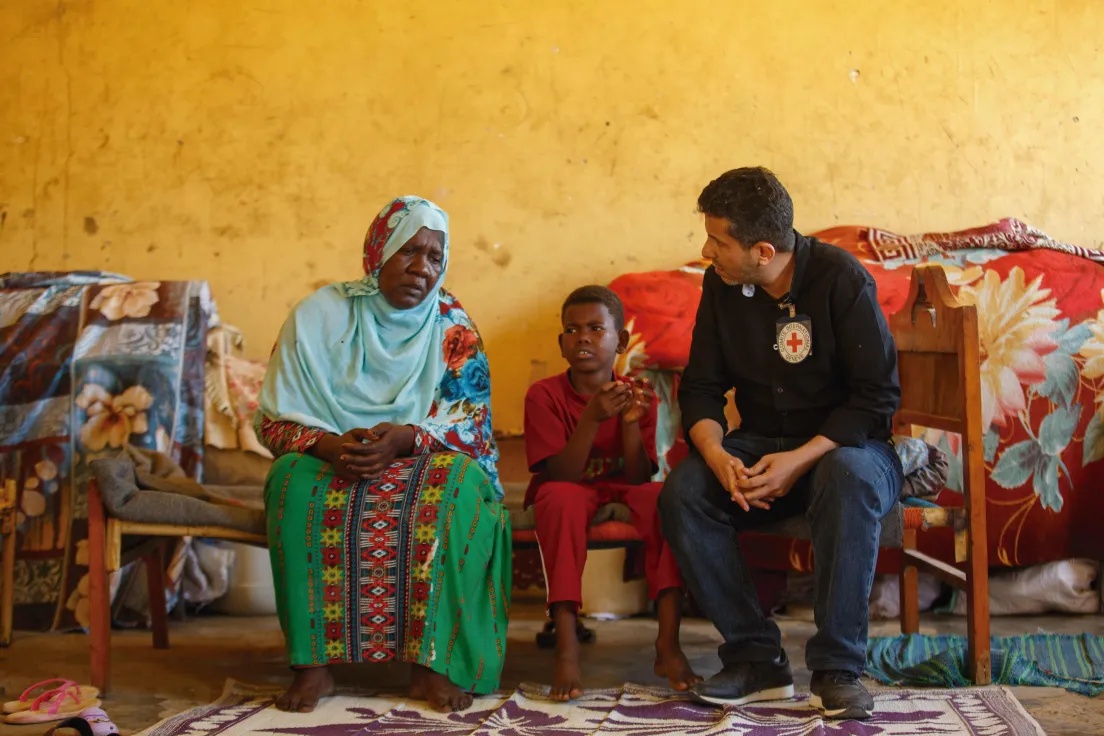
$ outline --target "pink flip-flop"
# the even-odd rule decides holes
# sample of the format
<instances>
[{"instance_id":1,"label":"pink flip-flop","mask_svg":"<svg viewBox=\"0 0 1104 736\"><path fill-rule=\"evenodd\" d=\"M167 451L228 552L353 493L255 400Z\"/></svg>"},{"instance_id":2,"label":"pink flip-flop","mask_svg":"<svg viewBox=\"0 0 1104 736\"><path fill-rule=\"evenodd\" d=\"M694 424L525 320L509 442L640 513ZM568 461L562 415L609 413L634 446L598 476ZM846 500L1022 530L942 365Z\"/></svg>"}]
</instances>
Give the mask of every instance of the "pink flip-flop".
<instances>
[{"instance_id":1,"label":"pink flip-flop","mask_svg":"<svg viewBox=\"0 0 1104 736\"><path fill-rule=\"evenodd\" d=\"M69 718L49 729L44 736L62 736L59 732L69 729L76 731L81 736L118 736L119 730L102 709L95 707L83 710L75 717Z\"/></svg>"},{"instance_id":2,"label":"pink flip-flop","mask_svg":"<svg viewBox=\"0 0 1104 736\"><path fill-rule=\"evenodd\" d=\"M98 693L92 694L71 681L64 681L62 687L43 692L32 701L29 706L8 714L4 719L5 723L18 724L27 724L40 723L63 719L77 714L86 709L100 707L101 701L95 697ZM26 700L22 698L18 701L25 704Z\"/></svg>"},{"instance_id":3,"label":"pink flip-flop","mask_svg":"<svg viewBox=\"0 0 1104 736\"><path fill-rule=\"evenodd\" d=\"M35 700L43 695L74 689L77 697L86 697L97 698L100 692L94 687L78 685L75 681L62 678L57 678L40 682L27 688L22 694L18 700L6 702L2 707L3 713L13 713L31 709Z\"/></svg>"}]
</instances>

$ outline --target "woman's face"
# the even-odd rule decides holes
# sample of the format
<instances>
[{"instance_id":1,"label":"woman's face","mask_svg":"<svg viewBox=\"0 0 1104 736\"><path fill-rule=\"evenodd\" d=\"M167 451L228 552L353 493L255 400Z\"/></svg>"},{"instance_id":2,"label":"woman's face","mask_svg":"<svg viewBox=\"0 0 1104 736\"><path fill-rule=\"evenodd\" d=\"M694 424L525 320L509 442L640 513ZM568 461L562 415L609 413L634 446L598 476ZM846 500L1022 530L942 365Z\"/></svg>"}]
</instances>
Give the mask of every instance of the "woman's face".
<instances>
[{"instance_id":1,"label":"woman's face","mask_svg":"<svg viewBox=\"0 0 1104 736\"><path fill-rule=\"evenodd\" d=\"M423 227L385 262L379 274L378 281L381 292L390 305L397 309L411 309L422 303L434 290L440 277L444 263L443 234Z\"/></svg>"}]
</instances>

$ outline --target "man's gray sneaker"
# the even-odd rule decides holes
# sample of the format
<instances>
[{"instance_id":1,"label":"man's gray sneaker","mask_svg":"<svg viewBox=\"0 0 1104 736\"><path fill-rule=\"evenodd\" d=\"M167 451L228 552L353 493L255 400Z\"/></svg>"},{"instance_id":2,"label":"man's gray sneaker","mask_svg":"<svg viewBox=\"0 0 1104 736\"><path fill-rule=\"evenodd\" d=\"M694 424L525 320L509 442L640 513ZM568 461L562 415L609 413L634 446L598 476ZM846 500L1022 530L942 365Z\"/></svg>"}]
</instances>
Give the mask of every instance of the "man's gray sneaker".
<instances>
[{"instance_id":1,"label":"man's gray sneaker","mask_svg":"<svg viewBox=\"0 0 1104 736\"><path fill-rule=\"evenodd\" d=\"M794 696L793 678L787 657L784 650L776 661L770 662L745 662L727 666L720 672L707 680L692 686L689 691L693 699L704 704L737 706L754 702L789 699Z\"/></svg>"},{"instance_id":2,"label":"man's gray sneaker","mask_svg":"<svg viewBox=\"0 0 1104 736\"><path fill-rule=\"evenodd\" d=\"M812 693L810 704L824 713L828 718L844 720L864 720L870 718L874 711L874 700L857 675L849 671L814 671L810 688Z\"/></svg>"}]
</instances>

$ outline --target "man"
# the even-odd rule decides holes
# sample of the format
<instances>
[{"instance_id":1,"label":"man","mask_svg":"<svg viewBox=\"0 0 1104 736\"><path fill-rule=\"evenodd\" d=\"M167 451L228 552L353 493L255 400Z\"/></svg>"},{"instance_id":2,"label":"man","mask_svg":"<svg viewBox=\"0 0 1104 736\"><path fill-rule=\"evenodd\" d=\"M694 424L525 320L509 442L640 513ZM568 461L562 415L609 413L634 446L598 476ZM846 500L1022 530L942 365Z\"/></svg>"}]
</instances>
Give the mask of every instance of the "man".
<instances>
[{"instance_id":1,"label":"man","mask_svg":"<svg viewBox=\"0 0 1104 736\"><path fill-rule=\"evenodd\" d=\"M707 703L734 704L793 697L793 679L777 625L764 618L739 548L738 533L802 513L811 523L815 560L815 636L808 642L805 659L812 672L812 703L830 717L863 719L873 715L873 700L859 680L864 667L869 602L882 520L896 503L902 482L900 461L890 443L891 419L900 401L895 346L877 301L874 281L850 253L794 232L792 199L776 177L761 167L727 171L703 190L698 201L708 236L702 252L712 265L705 275L689 361L678 395L684 423L695 452L667 478L659 502L663 530L691 592L723 637L721 673L690 688L696 698ZM740 429L726 434L725 393L734 387Z\"/></svg>"}]
</instances>

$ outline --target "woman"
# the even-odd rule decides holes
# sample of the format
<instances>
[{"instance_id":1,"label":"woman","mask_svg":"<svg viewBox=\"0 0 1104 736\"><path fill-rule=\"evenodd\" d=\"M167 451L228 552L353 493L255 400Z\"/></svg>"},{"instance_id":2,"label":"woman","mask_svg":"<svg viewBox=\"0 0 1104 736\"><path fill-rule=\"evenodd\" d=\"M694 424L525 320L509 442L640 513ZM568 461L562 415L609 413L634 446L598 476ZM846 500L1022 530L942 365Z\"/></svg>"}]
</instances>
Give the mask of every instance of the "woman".
<instances>
[{"instance_id":1,"label":"woman","mask_svg":"<svg viewBox=\"0 0 1104 736\"><path fill-rule=\"evenodd\" d=\"M298 304L283 327L261 390L257 432L278 457L266 481L265 501L279 615L295 676L290 688L276 703L282 709L307 713L335 688L328 664L403 660L412 664L411 694L442 710L462 710L472 703L472 695L492 692L499 684L505 648L511 574L510 528L496 469L497 449L492 437L488 364L475 326L457 301L441 287L449 264L447 213L425 199L402 196L385 207L371 225L365 240L363 280L327 286Z\"/></svg>"}]
</instances>

